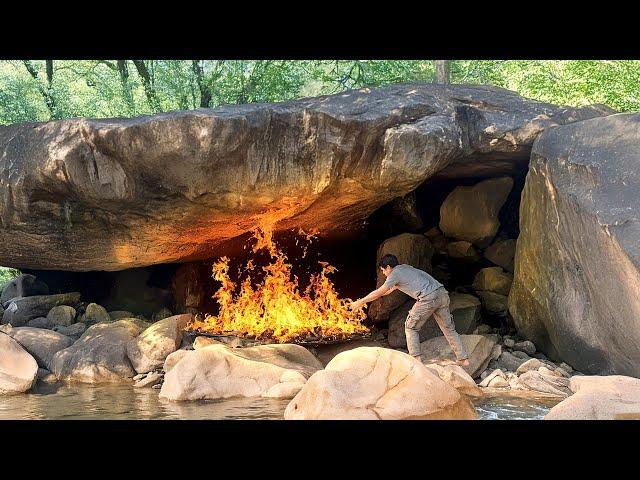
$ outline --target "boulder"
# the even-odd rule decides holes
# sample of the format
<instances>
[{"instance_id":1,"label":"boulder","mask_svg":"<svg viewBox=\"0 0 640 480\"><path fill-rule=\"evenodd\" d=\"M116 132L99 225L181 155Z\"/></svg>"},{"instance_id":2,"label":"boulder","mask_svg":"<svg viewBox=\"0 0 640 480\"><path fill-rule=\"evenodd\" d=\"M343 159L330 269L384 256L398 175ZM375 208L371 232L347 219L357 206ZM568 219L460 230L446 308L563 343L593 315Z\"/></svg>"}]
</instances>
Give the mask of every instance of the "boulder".
<instances>
[{"instance_id":1,"label":"boulder","mask_svg":"<svg viewBox=\"0 0 640 480\"><path fill-rule=\"evenodd\" d=\"M73 345L56 353L53 358L51 371L55 374L58 379L88 383L111 383L129 380L136 374L127 355L126 348L128 342L143 330L134 319L124 319L108 323L100 323L89 327Z\"/></svg>"},{"instance_id":2,"label":"boulder","mask_svg":"<svg viewBox=\"0 0 640 480\"><path fill-rule=\"evenodd\" d=\"M536 347L535 346L531 341L527 340L524 341L515 343L513 346L513 350L520 351L525 353L529 355L533 355L536 351Z\"/></svg>"},{"instance_id":3,"label":"boulder","mask_svg":"<svg viewBox=\"0 0 640 480\"><path fill-rule=\"evenodd\" d=\"M60 305L74 305L78 303L80 299L80 293L75 292L71 293L50 295L43 295L15 298L9 302L2 319L3 323L15 326L23 326L30 320L39 317L46 316L53 307Z\"/></svg>"},{"instance_id":4,"label":"boulder","mask_svg":"<svg viewBox=\"0 0 640 480\"><path fill-rule=\"evenodd\" d=\"M30 274L21 274L7 283L3 289L0 298L0 304L4 305L8 300L18 297L45 295L49 295L49 288L44 282L37 280L35 276Z\"/></svg>"},{"instance_id":5,"label":"boulder","mask_svg":"<svg viewBox=\"0 0 640 480\"><path fill-rule=\"evenodd\" d=\"M508 308L508 296L499 294L493 292L487 291L477 291L478 296L479 296L483 307L489 312L495 314L502 314L506 312Z\"/></svg>"},{"instance_id":6,"label":"boulder","mask_svg":"<svg viewBox=\"0 0 640 480\"><path fill-rule=\"evenodd\" d=\"M470 375L460 366L456 365L448 364L441 365L437 363L432 363L425 366L430 369L438 375L442 380L462 393L469 396L478 397L483 395L481 390Z\"/></svg>"},{"instance_id":7,"label":"boulder","mask_svg":"<svg viewBox=\"0 0 640 480\"><path fill-rule=\"evenodd\" d=\"M26 325L26 326L34 328L51 329L55 326L48 317L38 317L36 318L28 321Z\"/></svg>"},{"instance_id":8,"label":"boulder","mask_svg":"<svg viewBox=\"0 0 640 480\"><path fill-rule=\"evenodd\" d=\"M26 351L22 348L18 342L5 333L0 332L0 394L25 392L33 387L37 381L38 365L35 359Z\"/></svg>"},{"instance_id":9,"label":"boulder","mask_svg":"<svg viewBox=\"0 0 640 480\"><path fill-rule=\"evenodd\" d=\"M500 223L498 219L498 213L505 202L513 186L513 179L509 177L503 177L482 181L472 186L458 186L450 193L442 204L440 210L440 228L447 237L468 241L481 248L485 248L490 244L498 230Z\"/></svg>"},{"instance_id":10,"label":"boulder","mask_svg":"<svg viewBox=\"0 0 640 480\"><path fill-rule=\"evenodd\" d=\"M539 368L544 366L544 363L538 359L533 358L533 359L528 360L523 363L516 369L516 374L520 375L528 371L537 371Z\"/></svg>"},{"instance_id":11,"label":"boulder","mask_svg":"<svg viewBox=\"0 0 640 480\"><path fill-rule=\"evenodd\" d=\"M479 384L480 387L489 387L491 382L497 377L502 377L500 378L506 379L506 376L502 370L498 369L494 369L494 370L484 377L482 381Z\"/></svg>"},{"instance_id":12,"label":"boulder","mask_svg":"<svg viewBox=\"0 0 640 480\"><path fill-rule=\"evenodd\" d=\"M484 254L485 258L509 272L514 273L514 263L516 244L516 239L498 239L491 245L485 249Z\"/></svg>"},{"instance_id":13,"label":"boulder","mask_svg":"<svg viewBox=\"0 0 640 480\"><path fill-rule=\"evenodd\" d=\"M510 386L509 381L505 378L498 376L496 376L490 381L488 386L492 388L505 388Z\"/></svg>"},{"instance_id":14,"label":"boulder","mask_svg":"<svg viewBox=\"0 0 640 480\"><path fill-rule=\"evenodd\" d=\"M183 314L169 317L156 322L139 335L131 339L127 345L127 354L136 372L143 373L162 367L167 356L177 350L181 343L183 335L183 330L187 324L192 318L192 314Z\"/></svg>"},{"instance_id":15,"label":"boulder","mask_svg":"<svg viewBox=\"0 0 640 480\"><path fill-rule=\"evenodd\" d=\"M84 323L78 322L71 325L67 326L58 325L53 327L54 331L66 336L73 337L77 337L83 334L87 328L87 325Z\"/></svg>"},{"instance_id":16,"label":"boulder","mask_svg":"<svg viewBox=\"0 0 640 480\"><path fill-rule=\"evenodd\" d=\"M508 295L510 290L513 279L513 275L505 271L500 267L490 267L481 269L476 275L472 285L475 291L487 291L503 295Z\"/></svg>"},{"instance_id":17,"label":"boulder","mask_svg":"<svg viewBox=\"0 0 640 480\"><path fill-rule=\"evenodd\" d=\"M521 202L520 233L516 249L514 281L509 298L509 309L519 333L534 342L537 348L554 361L565 361L581 371L598 375L617 374L640 377L640 218L637 214L640 209L640 114L618 114L548 130L534 144Z\"/></svg>"},{"instance_id":18,"label":"boulder","mask_svg":"<svg viewBox=\"0 0 640 480\"><path fill-rule=\"evenodd\" d=\"M470 365L461 367L475 379L486 368L491 358L492 349L496 342L482 335L461 335L461 340L468 354ZM421 358L424 363L439 363L444 360L454 362L456 361L455 356L445 337L441 336L426 341L421 344Z\"/></svg>"},{"instance_id":19,"label":"boulder","mask_svg":"<svg viewBox=\"0 0 640 480\"><path fill-rule=\"evenodd\" d=\"M252 230L262 220L258 217L268 209L278 212L277 230L315 227L318 231L335 236L355 232L374 211L394 199L406 195L433 176L458 177L510 175L524 166L534 139L546 128L610 113L599 107L567 108L525 99L508 90L484 85L444 85L416 82L355 90L273 104L256 103L163 113L132 118L91 119L81 118L0 126L0 219L0 264L17 268L87 271L128 269L156 264L203 260L222 253L232 240Z\"/></svg>"},{"instance_id":20,"label":"boulder","mask_svg":"<svg viewBox=\"0 0 640 480\"><path fill-rule=\"evenodd\" d=\"M480 307L481 303L479 299L472 295L462 293L450 292L450 311L454 320L456 331L460 334L469 334L473 332L477 326L480 319Z\"/></svg>"},{"instance_id":21,"label":"boulder","mask_svg":"<svg viewBox=\"0 0 640 480\"><path fill-rule=\"evenodd\" d=\"M497 360L497 363L500 368L506 371L512 372L516 372L519 367L527 361L527 360L519 358L515 356L510 352L504 351Z\"/></svg>"},{"instance_id":22,"label":"boulder","mask_svg":"<svg viewBox=\"0 0 640 480\"><path fill-rule=\"evenodd\" d=\"M406 354L394 350L371 347L362 347L338 354L324 369L315 373L287 406L283 417L288 420L301 419L471 419L477 418L477 413L468 400L419 361Z\"/></svg>"},{"instance_id":23,"label":"boulder","mask_svg":"<svg viewBox=\"0 0 640 480\"><path fill-rule=\"evenodd\" d=\"M51 365L53 357L57 352L70 346L74 342L71 338L56 332L45 329L26 327L18 327L12 329L10 336L15 340L29 353L33 356L39 366L51 370Z\"/></svg>"},{"instance_id":24,"label":"boulder","mask_svg":"<svg viewBox=\"0 0 640 480\"><path fill-rule=\"evenodd\" d=\"M167 356L167 357L163 365L163 370L165 374L169 372L184 356L188 354L191 350L183 349L179 349Z\"/></svg>"},{"instance_id":25,"label":"boulder","mask_svg":"<svg viewBox=\"0 0 640 480\"><path fill-rule=\"evenodd\" d=\"M451 242L447 244L447 253L449 257L457 259L462 260L473 262L478 261L480 257L475 249L471 243L466 241L457 241L455 242Z\"/></svg>"},{"instance_id":26,"label":"boulder","mask_svg":"<svg viewBox=\"0 0 640 480\"><path fill-rule=\"evenodd\" d=\"M425 271L431 272L431 260L434 250L429 240L425 235L419 234L410 234L406 233L385 240L378 249L376 260L377 281L376 288L381 286L384 282L387 279L377 266L378 261L386 254L392 254L396 256L400 264L408 264ZM392 312L406 302L410 297L399 291L396 291L371 302L368 309L368 317L377 322L377 321L388 320Z\"/></svg>"},{"instance_id":27,"label":"boulder","mask_svg":"<svg viewBox=\"0 0 640 480\"><path fill-rule=\"evenodd\" d=\"M405 330L405 322L409 312L415 303L415 300L411 298L391 313L389 324L388 338L389 346L396 348L406 348L407 344ZM419 331L420 342L443 334L442 333L433 316L430 316ZM368 345L359 345L363 347Z\"/></svg>"},{"instance_id":28,"label":"boulder","mask_svg":"<svg viewBox=\"0 0 640 480\"><path fill-rule=\"evenodd\" d=\"M217 399L241 396L247 397L289 395L306 381L306 375L321 368L319 361L309 352L299 345L275 344L239 349L233 349L223 345L210 345L180 354L181 358L167 370L165 365L165 379L160 392L160 397L176 401L184 400Z\"/></svg>"},{"instance_id":29,"label":"boulder","mask_svg":"<svg viewBox=\"0 0 640 480\"><path fill-rule=\"evenodd\" d=\"M52 326L58 325L65 326L69 326L75 322L76 312L75 308L67 305L60 305L55 307L54 307L48 312L47 317L48 320Z\"/></svg>"},{"instance_id":30,"label":"boulder","mask_svg":"<svg viewBox=\"0 0 640 480\"><path fill-rule=\"evenodd\" d=\"M571 394L569 387L569 379L568 379L554 375L549 375L536 371L528 371L518 376L518 385L524 388L546 394L561 396L567 396Z\"/></svg>"},{"instance_id":31,"label":"boulder","mask_svg":"<svg viewBox=\"0 0 640 480\"><path fill-rule=\"evenodd\" d=\"M89 303L86 308L79 321L88 325L94 325L94 324L111 322L112 318L111 317L105 308L98 304L94 303Z\"/></svg>"},{"instance_id":32,"label":"boulder","mask_svg":"<svg viewBox=\"0 0 640 480\"><path fill-rule=\"evenodd\" d=\"M155 322L168 318L173 316L173 314L168 308L164 307L163 308L156 312L152 315L152 320Z\"/></svg>"},{"instance_id":33,"label":"boulder","mask_svg":"<svg viewBox=\"0 0 640 480\"><path fill-rule=\"evenodd\" d=\"M117 320L127 318L133 318L137 317L131 312L122 310L118 310L116 311L109 311L108 314L112 321L113 320Z\"/></svg>"},{"instance_id":34,"label":"boulder","mask_svg":"<svg viewBox=\"0 0 640 480\"><path fill-rule=\"evenodd\" d=\"M357 339L351 341L334 344L322 345L318 345L315 349L317 357L323 366L326 366L334 357L340 353L357 348L364 347L382 347L381 343L372 339ZM406 339L405 341L405 347L406 345Z\"/></svg>"},{"instance_id":35,"label":"boulder","mask_svg":"<svg viewBox=\"0 0 640 480\"><path fill-rule=\"evenodd\" d=\"M573 376L568 384L573 395L554 406L545 416L545 420L609 420L640 419L640 379L624 376L614 375L612 376Z\"/></svg>"}]
</instances>

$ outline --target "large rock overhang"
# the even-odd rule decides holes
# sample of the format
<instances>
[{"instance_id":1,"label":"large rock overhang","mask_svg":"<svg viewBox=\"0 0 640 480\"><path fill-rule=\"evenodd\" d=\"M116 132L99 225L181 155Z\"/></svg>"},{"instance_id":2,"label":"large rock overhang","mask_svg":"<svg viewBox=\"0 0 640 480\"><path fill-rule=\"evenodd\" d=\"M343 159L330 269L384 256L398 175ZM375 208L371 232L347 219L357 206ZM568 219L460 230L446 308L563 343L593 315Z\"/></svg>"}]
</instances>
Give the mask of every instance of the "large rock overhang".
<instances>
[{"instance_id":1,"label":"large rock overhang","mask_svg":"<svg viewBox=\"0 0 640 480\"><path fill-rule=\"evenodd\" d=\"M343 236L357 231L372 212L392 199L407 194L433 175L456 176L501 173L527 161L533 140L548 126L565 124L611 113L602 107L566 108L524 99L515 93L496 87L415 83L348 91L343 93L274 104L253 104L174 112L128 119L78 119L0 126L0 264L25 269L49 269L75 271L119 270L162 263L194 261L218 256L226 245L250 231L272 210L276 231L294 228L314 229L327 236Z\"/></svg>"}]
</instances>

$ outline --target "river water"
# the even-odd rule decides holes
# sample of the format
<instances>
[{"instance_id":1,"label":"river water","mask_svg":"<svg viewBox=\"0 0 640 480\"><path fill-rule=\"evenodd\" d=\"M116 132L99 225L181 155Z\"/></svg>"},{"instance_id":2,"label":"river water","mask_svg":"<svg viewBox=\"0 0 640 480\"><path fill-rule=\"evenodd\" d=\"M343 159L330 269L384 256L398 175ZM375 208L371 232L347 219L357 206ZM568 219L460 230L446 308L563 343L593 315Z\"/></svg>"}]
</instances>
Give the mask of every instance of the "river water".
<instances>
[{"instance_id":1,"label":"river water","mask_svg":"<svg viewBox=\"0 0 640 480\"><path fill-rule=\"evenodd\" d=\"M159 398L158 390L147 388L136 389L129 385L93 385L74 383L44 384L39 381L33 391L25 394L0 396L0 419L181 419L283 419L283 413L289 400L254 398L241 398L216 401L172 402ZM558 403L560 399L521 398L509 396L490 396L474 401L481 419L489 420L512 419L542 419L551 407Z\"/></svg>"}]
</instances>

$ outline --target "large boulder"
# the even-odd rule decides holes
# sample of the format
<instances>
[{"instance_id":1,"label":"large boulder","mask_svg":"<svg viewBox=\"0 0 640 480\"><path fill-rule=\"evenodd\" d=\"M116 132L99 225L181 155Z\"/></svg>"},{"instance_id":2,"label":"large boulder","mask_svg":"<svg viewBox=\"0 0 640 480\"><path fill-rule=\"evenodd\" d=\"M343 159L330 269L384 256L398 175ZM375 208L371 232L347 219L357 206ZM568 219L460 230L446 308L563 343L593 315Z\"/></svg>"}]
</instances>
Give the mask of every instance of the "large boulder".
<instances>
[{"instance_id":1,"label":"large boulder","mask_svg":"<svg viewBox=\"0 0 640 480\"><path fill-rule=\"evenodd\" d=\"M28 321L38 317L45 317L53 307L60 305L67 305L72 306L77 304L80 299L80 293L76 292L71 293L48 295L43 295L13 298L9 303L2 318L3 324L10 324L14 326L20 326L25 325Z\"/></svg>"},{"instance_id":2,"label":"large boulder","mask_svg":"<svg viewBox=\"0 0 640 480\"><path fill-rule=\"evenodd\" d=\"M451 386L455 388L460 392L471 397L479 397L483 395L482 391L472 378L461 366L450 364L441 365L436 363L432 363L425 366L433 371L444 381Z\"/></svg>"},{"instance_id":3,"label":"large boulder","mask_svg":"<svg viewBox=\"0 0 640 480\"><path fill-rule=\"evenodd\" d=\"M551 395L563 396L565 397L570 395L571 393L569 386L569 379L563 377L559 375L554 375L549 372L537 371L528 371L518 376L518 387ZM541 367L543 370L545 367Z\"/></svg>"},{"instance_id":4,"label":"large boulder","mask_svg":"<svg viewBox=\"0 0 640 480\"><path fill-rule=\"evenodd\" d=\"M4 304L9 300L16 297L22 297L40 295L45 295L49 294L49 288L44 282L37 280L35 276L30 274L20 274L19 276L13 279L6 284L0 296L0 304Z\"/></svg>"},{"instance_id":5,"label":"large boulder","mask_svg":"<svg viewBox=\"0 0 640 480\"><path fill-rule=\"evenodd\" d=\"M474 378L478 377L486 368L491 358L493 348L496 343L494 339L481 335L460 335L462 343L468 354L470 365L461 367ZM448 361L452 362L456 360L455 356L449 344L444 336L440 336L421 343L421 358L424 363L441 363L444 361Z\"/></svg>"},{"instance_id":6,"label":"large boulder","mask_svg":"<svg viewBox=\"0 0 640 480\"><path fill-rule=\"evenodd\" d=\"M520 335L534 342L538 349L555 361L562 360L586 373L640 376L640 224L640 148L640 114L619 114L551 129L540 136L534 144L520 210L520 235L517 242L514 279L509 298L509 309Z\"/></svg>"},{"instance_id":7,"label":"large boulder","mask_svg":"<svg viewBox=\"0 0 640 480\"><path fill-rule=\"evenodd\" d=\"M38 365L35 359L26 351L22 348L18 342L5 333L0 332L0 394L11 393L18 393L27 391L36 383L38 370Z\"/></svg>"},{"instance_id":8,"label":"large boulder","mask_svg":"<svg viewBox=\"0 0 640 480\"><path fill-rule=\"evenodd\" d=\"M458 186L450 193L442 204L440 210L440 228L446 236L470 242L481 248L487 247L491 242L496 234L500 225L498 218L499 211L506 200L513 186L513 179L509 177L504 177L493 179L485 180L472 186Z\"/></svg>"},{"instance_id":9,"label":"large boulder","mask_svg":"<svg viewBox=\"0 0 640 480\"><path fill-rule=\"evenodd\" d=\"M481 303L479 299L472 295L463 293L450 292L450 311L453 317L457 333L462 334L469 334L473 332L478 325L480 319Z\"/></svg>"},{"instance_id":10,"label":"large boulder","mask_svg":"<svg viewBox=\"0 0 640 480\"><path fill-rule=\"evenodd\" d=\"M94 303L89 303L86 307L85 311L82 315L79 321L86 324L91 325L99 323L104 323L112 321L112 318L104 307L98 304Z\"/></svg>"},{"instance_id":11,"label":"large boulder","mask_svg":"<svg viewBox=\"0 0 640 480\"><path fill-rule=\"evenodd\" d=\"M319 232L336 236L356 231L372 212L394 199L406 195L434 175L463 176L509 175L525 166L532 142L545 128L602 115L603 108L566 108L525 99L502 88L478 85L441 85L417 82L341 92L337 94L271 104L224 105L218 108L171 112L133 118L101 119L74 118L47 122L0 126L0 264L24 269L93 270L119 270L161 263L194 261L219 255L226 242L252 230L261 222L259 215L270 209L278 213L277 230L315 227Z\"/></svg>"},{"instance_id":12,"label":"large boulder","mask_svg":"<svg viewBox=\"0 0 640 480\"><path fill-rule=\"evenodd\" d=\"M136 372L141 373L145 373L161 367L164 363L167 356L178 349L182 341L183 333L183 329L192 318L192 314L185 314L168 317L153 324L138 336L130 340L127 345L127 354Z\"/></svg>"},{"instance_id":13,"label":"large boulder","mask_svg":"<svg viewBox=\"0 0 640 480\"><path fill-rule=\"evenodd\" d=\"M53 356L59 351L68 347L73 343L72 339L59 333L46 329L26 327L18 327L11 329L9 335L14 339L28 352L34 357L40 367L51 370Z\"/></svg>"},{"instance_id":14,"label":"large boulder","mask_svg":"<svg viewBox=\"0 0 640 480\"><path fill-rule=\"evenodd\" d=\"M509 293L513 279L513 275L504 271L501 267L490 267L481 269L475 276L472 286L477 291L487 291L507 296Z\"/></svg>"},{"instance_id":15,"label":"large boulder","mask_svg":"<svg viewBox=\"0 0 640 480\"><path fill-rule=\"evenodd\" d=\"M173 353L167 358L167 362L171 361L171 365L165 365L165 379L160 392L160 396L174 401L208 399L220 399L240 396L249 397L263 396L268 397L290 398L302 388L308 376L322 367L319 361L304 347L288 344L266 345L237 349L233 349L223 344L212 344L192 351L184 350Z\"/></svg>"},{"instance_id":16,"label":"large boulder","mask_svg":"<svg viewBox=\"0 0 640 480\"><path fill-rule=\"evenodd\" d=\"M545 417L545 420L597 420L640 419L640 379L630 377L614 375L615 376L573 376L570 381L570 388L573 394L552 408Z\"/></svg>"},{"instance_id":17,"label":"large boulder","mask_svg":"<svg viewBox=\"0 0 640 480\"><path fill-rule=\"evenodd\" d=\"M69 326L75 323L76 314L76 310L72 307L67 305L61 305L54 307L48 312L46 317L50 325L54 326L58 325L65 326Z\"/></svg>"},{"instance_id":18,"label":"large boulder","mask_svg":"<svg viewBox=\"0 0 640 480\"><path fill-rule=\"evenodd\" d=\"M315 373L288 405L284 414L285 419L370 419L473 419L477 417L475 410L468 400L419 361L404 353L388 349L371 347L362 347L339 354L322 370Z\"/></svg>"},{"instance_id":19,"label":"large boulder","mask_svg":"<svg viewBox=\"0 0 640 480\"><path fill-rule=\"evenodd\" d=\"M144 322L136 321L136 319L124 319L113 322L96 324L88 328L76 342L69 347L58 352L53 357L51 369L58 379L88 383L111 383L125 381L132 378L136 374L127 355L126 346L131 339L139 335L145 326Z\"/></svg>"},{"instance_id":20,"label":"large boulder","mask_svg":"<svg viewBox=\"0 0 640 480\"><path fill-rule=\"evenodd\" d=\"M429 240L425 235L404 233L386 240L381 244L377 252L376 261L376 269L377 273L376 288L380 287L384 282L387 279L377 266L380 259L387 254L392 254L396 256L400 264L407 264L422 270L429 272L431 271L431 260L434 250ZM379 321L388 320L392 312L406 302L410 297L402 292L396 290L390 294L373 301L368 308L368 317L375 321Z\"/></svg>"},{"instance_id":21,"label":"large boulder","mask_svg":"<svg viewBox=\"0 0 640 480\"><path fill-rule=\"evenodd\" d=\"M516 245L517 241L514 239L498 239L491 245L485 249L484 254L485 258L486 258L493 263L503 268L507 271L513 273L514 269L514 262Z\"/></svg>"}]
</instances>

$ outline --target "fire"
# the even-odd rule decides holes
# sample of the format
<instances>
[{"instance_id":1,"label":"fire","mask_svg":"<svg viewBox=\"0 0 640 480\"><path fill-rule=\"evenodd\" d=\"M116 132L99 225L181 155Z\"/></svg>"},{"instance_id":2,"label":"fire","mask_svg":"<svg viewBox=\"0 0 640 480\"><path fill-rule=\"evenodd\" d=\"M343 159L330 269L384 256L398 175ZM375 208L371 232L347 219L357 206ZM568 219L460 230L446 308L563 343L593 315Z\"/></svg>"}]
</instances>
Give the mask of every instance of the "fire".
<instances>
[{"instance_id":1,"label":"fire","mask_svg":"<svg viewBox=\"0 0 640 480\"><path fill-rule=\"evenodd\" d=\"M219 312L217 316L207 315L203 321L195 321L190 324L190 329L217 334L229 334L279 342L299 341L315 337L326 339L338 339L369 331L362 323L367 315L361 310L353 312L348 309L351 299L341 299L328 275L337 270L326 262L319 262L321 269L319 273L310 275L308 287L301 293L298 278L292 274L286 255L279 249L273 240L273 225L275 221L273 216L267 216L253 234L254 243L253 254L263 249L269 253L270 263L262 268L264 275L262 282L254 282L250 274L238 285L229 278L229 258L223 257L213 264L213 278L222 284L212 297L218 302ZM244 267L244 272L253 272L257 267L251 258ZM315 234L300 232L309 243ZM305 245L303 256L308 252Z\"/></svg>"}]
</instances>

